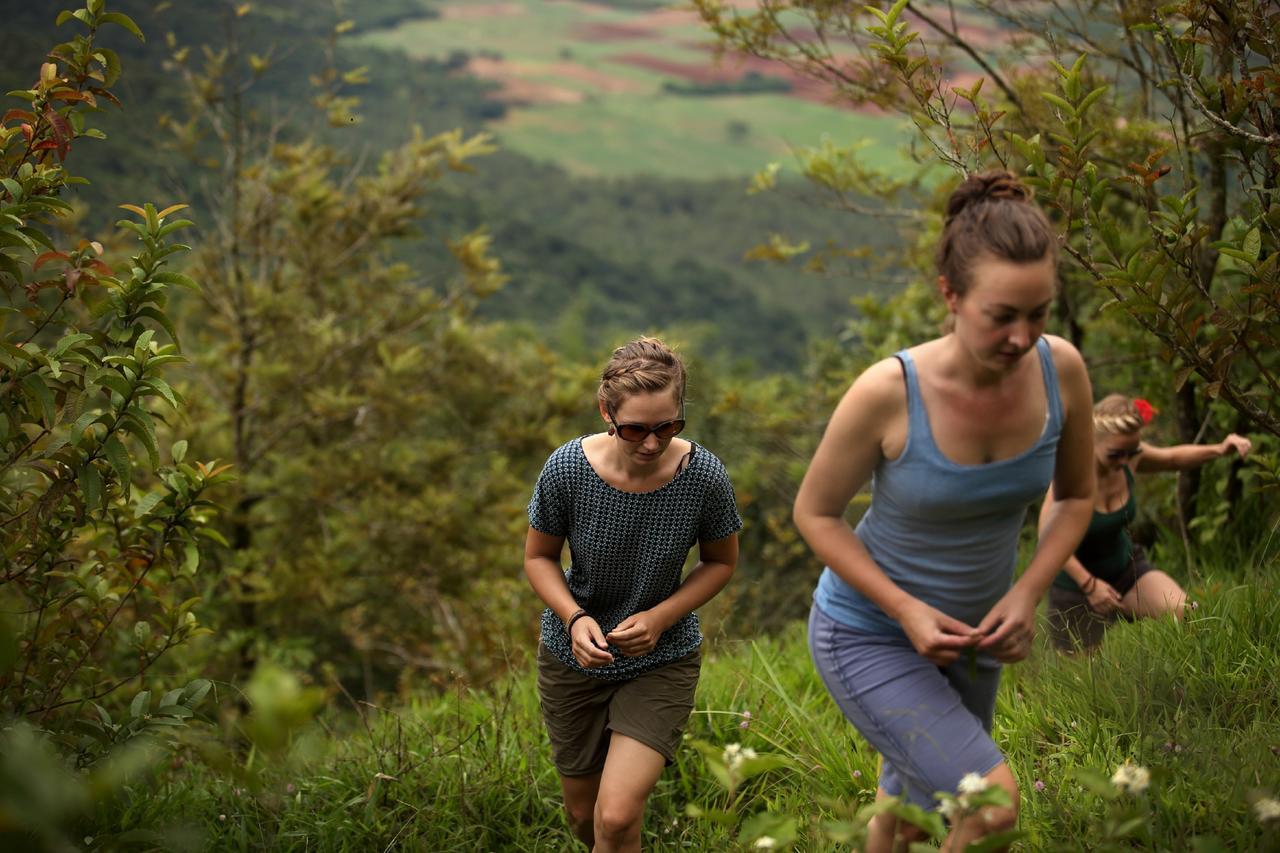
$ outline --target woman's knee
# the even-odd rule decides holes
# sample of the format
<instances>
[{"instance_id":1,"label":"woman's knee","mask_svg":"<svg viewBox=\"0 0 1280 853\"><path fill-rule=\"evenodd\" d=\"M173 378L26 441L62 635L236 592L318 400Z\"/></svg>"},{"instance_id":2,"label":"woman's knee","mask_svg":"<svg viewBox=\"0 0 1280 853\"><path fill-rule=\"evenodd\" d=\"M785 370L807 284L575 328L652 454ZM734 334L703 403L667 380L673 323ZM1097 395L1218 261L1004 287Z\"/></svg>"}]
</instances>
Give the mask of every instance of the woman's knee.
<instances>
[{"instance_id":1,"label":"woman's knee","mask_svg":"<svg viewBox=\"0 0 1280 853\"><path fill-rule=\"evenodd\" d=\"M610 839L622 839L638 834L643 816L644 804L619 799L597 800L594 815L594 824L597 835Z\"/></svg>"},{"instance_id":2,"label":"woman's knee","mask_svg":"<svg viewBox=\"0 0 1280 853\"><path fill-rule=\"evenodd\" d=\"M1016 781L1007 765L1002 764L986 775L985 779L989 785L1001 787L1008 793L1010 802L1009 806L986 806L964 819L959 827L961 836L971 840L1011 830L1016 828L1020 807L1020 793Z\"/></svg>"},{"instance_id":3,"label":"woman's knee","mask_svg":"<svg viewBox=\"0 0 1280 853\"><path fill-rule=\"evenodd\" d=\"M591 827L594 823L595 807L594 802L565 802L566 814L572 830L576 833L583 829Z\"/></svg>"}]
</instances>

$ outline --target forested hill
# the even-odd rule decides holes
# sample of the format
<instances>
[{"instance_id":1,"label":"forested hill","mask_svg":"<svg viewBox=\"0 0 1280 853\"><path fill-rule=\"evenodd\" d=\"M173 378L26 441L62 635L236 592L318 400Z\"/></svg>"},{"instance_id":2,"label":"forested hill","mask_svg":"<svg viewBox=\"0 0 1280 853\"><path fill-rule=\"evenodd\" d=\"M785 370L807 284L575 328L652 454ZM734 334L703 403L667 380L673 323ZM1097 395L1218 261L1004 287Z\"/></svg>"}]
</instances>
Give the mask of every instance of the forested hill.
<instances>
[{"instance_id":1,"label":"forested hill","mask_svg":"<svg viewBox=\"0 0 1280 853\"><path fill-rule=\"evenodd\" d=\"M847 222L794 192L747 197L744 179L692 181L653 177L617 179L583 177L504 149L477 162L478 173L457 179L432 203L433 232L458 234L483 225L495 237L495 252L513 278L481 308L481 314L529 323L559 351L577 356L625 333L664 328L697 350L720 353L769 369L796 365L813 335L831 335L848 316L850 297L867 291L867 277L844 274L826 279L742 258L773 231L838 242ZM341 147L353 161L377 162L373 154L405 140L416 123L429 134L458 126L473 132L503 115L504 105L490 98L490 84L461 74L446 61L414 61L400 53L337 45L336 68L368 67L367 83L352 88L361 122L331 131L309 103L315 93L310 78L324 70L326 43L339 19L328 4L279 0L252 3L248 15L236 20L230 3L182 4L119 0L110 6L136 18L148 41L118 44L126 72L118 90L125 107L102 120L108 141L85 141L76 152L76 172L91 176L89 221L100 229L113 220L119 199L191 202L199 224L202 188L210 178L175 150L168 118L180 121L185 111L182 80L168 59L183 49L196 66L226 49L232 28L241 57L267 57L270 64L245 95L253 110L284 122L283 136L319 135ZM56 4L0 0L6 26L6 49L0 59L0 81L7 90L30 84L44 50L55 38ZM396 0L347 8L356 32L433 14L420 0ZM401 251L429 282L433 265L447 253L439 242L406 240ZM144 176L126 168L142 150L152 166ZM872 234L859 236L860 244L879 241Z\"/></svg>"}]
</instances>

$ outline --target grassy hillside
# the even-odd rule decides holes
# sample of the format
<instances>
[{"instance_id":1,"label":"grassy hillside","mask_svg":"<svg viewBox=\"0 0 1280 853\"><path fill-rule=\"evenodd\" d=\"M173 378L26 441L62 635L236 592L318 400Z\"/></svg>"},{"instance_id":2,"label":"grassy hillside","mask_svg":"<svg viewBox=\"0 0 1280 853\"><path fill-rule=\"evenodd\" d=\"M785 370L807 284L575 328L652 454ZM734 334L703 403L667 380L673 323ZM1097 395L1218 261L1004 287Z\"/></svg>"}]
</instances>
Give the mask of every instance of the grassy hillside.
<instances>
[{"instance_id":1,"label":"grassy hillside","mask_svg":"<svg viewBox=\"0 0 1280 853\"><path fill-rule=\"evenodd\" d=\"M1274 574L1256 569L1244 575L1207 577L1190 588L1200 604L1186 624L1148 622L1114 628L1099 655L1075 658L1056 655L1041 636L1030 660L1007 669L998 704L995 734L1023 787L1023 850L1077 850L1106 848L1108 809L1131 808L1150 816L1134 825L1150 833L1140 849L1275 850L1280 828L1264 829L1250 806L1252 797L1280 794L1280 698L1273 665L1280 657L1280 592ZM569 850L531 673L524 673L487 692L447 683L442 693L393 709L363 708L365 726L348 717L319 754L300 747L294 761L270 765L258 790L201 770L160 779L158 792L138 791L102 815L121 829L165 824L168 838L222 850ZM645 845L654 849L730 850L740 848L739 827L688 817L688 807L729 809L741 819L766 809L796 819L799 850L845 849L831 841L828 822L873 798L876 758L841 716L815 675L798 622L781 636L747 641L712 640L688 734L719 749L734 742L786 760L786 766L744 783L731 803L697 751L686 748L655 790L645 828ZM1090 767L1107 777L1126 760L1151 769L1151 788L1139 800L1103 800L1077 771Z\"/></svg>"}]
</instances>

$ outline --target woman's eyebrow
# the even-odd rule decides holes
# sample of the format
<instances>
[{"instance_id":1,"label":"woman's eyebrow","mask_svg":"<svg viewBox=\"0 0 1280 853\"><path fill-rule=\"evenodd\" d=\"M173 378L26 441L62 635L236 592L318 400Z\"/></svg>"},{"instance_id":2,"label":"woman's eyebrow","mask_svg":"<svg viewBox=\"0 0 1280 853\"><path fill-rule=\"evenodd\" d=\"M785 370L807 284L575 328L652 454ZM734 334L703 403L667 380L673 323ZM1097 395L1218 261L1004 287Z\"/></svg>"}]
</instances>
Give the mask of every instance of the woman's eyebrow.
<instances>
[{"instance_id":1,"label":"woman's eyebrow","mask_svg":"<svg viewBox=\"0 0 1280 853\"><path fill-rule=\"evenodd\" d=\"M1017 306L1001 303L993 303L988 306L994 310L1004 310L1016 312L1022 310ZM1048 309L1052 304L1053 300L1051 299L1032 308L1031 312Z\"/></svg>"}]
</instances>

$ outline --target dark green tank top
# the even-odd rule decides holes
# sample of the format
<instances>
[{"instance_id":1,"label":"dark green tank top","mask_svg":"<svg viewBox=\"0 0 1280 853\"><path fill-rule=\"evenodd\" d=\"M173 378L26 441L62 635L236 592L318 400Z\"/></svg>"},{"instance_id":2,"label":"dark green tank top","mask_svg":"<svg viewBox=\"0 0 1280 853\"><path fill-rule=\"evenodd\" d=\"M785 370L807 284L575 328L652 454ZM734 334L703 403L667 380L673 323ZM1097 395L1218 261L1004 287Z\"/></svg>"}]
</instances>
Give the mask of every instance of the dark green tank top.
<instances>
[{"instance_id":1,"label":"dark green tank top","mask_svg":"<svg viewBox=\"0 0 1280 853\"><path fill-rule=\"evenodd\" d=\"M1128 499L1122 507L1112 512L1093 512L1088 529L1075 552L1075 557L1094 575L1108 583L1118 580L1130 563L1132 550L1132 542L1127 528L1136 516L1136 501L1134 495L1134 477L1131 470L1126 466L1124 472L1129 493ZM1054 582L1054 586L1075 591L1078 587L1065 570L1060 572Z\"/></svg>"}]
</instances>

